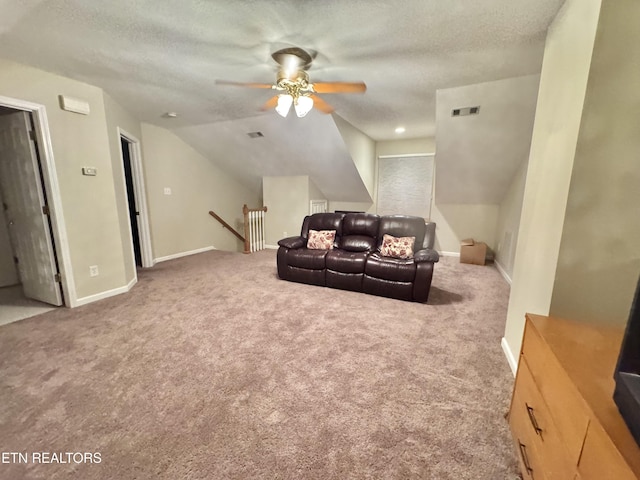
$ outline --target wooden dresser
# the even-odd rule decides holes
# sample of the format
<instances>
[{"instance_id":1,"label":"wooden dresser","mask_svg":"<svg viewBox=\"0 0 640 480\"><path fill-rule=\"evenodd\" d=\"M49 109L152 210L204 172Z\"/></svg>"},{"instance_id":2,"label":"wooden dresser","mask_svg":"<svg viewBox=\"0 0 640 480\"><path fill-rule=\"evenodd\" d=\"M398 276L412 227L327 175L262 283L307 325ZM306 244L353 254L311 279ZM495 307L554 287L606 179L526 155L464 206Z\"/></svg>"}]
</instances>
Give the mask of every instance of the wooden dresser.
<instances>
[{"instance_id":1,"label":"wooden dresser","mask_svg":"<svg viewBox=\"0 0 640 480\"><path fill-rule=\"evenodd\" d=\"M622 329L605 328L556 318L527 314L523 341L509 415L509 422L524 479L543 480L640 480L640 450L619 413L612 397L614 388L613 374L618 356L623 333Z\"/></svg>"}]
</instances>

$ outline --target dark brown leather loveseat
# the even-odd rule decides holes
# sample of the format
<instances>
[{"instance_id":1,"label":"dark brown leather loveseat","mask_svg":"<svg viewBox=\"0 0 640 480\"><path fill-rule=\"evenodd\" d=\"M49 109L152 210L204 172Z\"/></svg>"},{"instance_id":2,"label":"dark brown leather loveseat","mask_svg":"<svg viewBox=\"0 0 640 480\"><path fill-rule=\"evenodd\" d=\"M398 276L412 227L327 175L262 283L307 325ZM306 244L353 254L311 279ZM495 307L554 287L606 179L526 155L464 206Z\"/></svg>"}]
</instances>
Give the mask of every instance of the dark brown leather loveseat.
<instances>
[{"instance_id":1,"label":"dark brown leather loveseat","mask_svg":"<svg viewBox=\"0 0 640 480\"><path fill-rule=\"evenodd\" d=\"M300 236L286 238L278 241L277 265L278 275L281 279L360 292L412 301L424 302L428 300L434 265L440 259L433 247L435 236L435 223L425 223L424 218L401 215L381 216L363 213L317 213L304 218ZM335 232L335 237L329 249L308 248L310 234L314 236L319 232ZM409 256L405 259L390 255L389 244L407 237L413 237L413 252L401 250L400 256Z\"/></svg>"}]
</instances>

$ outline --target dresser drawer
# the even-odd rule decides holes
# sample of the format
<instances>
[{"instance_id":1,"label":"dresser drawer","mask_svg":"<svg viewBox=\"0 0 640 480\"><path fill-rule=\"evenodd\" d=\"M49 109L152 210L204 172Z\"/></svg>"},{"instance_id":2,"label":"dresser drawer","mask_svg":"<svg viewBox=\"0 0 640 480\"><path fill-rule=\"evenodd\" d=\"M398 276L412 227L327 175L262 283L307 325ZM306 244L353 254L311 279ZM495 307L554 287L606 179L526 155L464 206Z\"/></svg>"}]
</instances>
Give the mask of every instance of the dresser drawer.
<instances>
[{"instance_id":1,"label":"dresser drawer","mask_svg":"<svg viewBox=\"0 0 640 480\"><path fill-rule=\"evenodd\" d=\"M514 391L512 402L512 407L509 414L509 425L514 440L521 471L524 480L548 480L545 475L542 468L543 460L536 448L532 436L528 415L519 408L513 408L514 405L519 405L524 402L519 397L518 391Z\"/></svg>"},{"instance_id":2,"label":"dresser drawer","mask_svg":"<svg viewBox=\"0 0 640 480\"><path fill-rule=\"evenodd\" d=\"M525 418L529 432L531 441L534 445L536 450L544 461L542 465L547 480L564 480L573 478L576 472L577 459L573 462L566 444L554 421L547 405L536 385L528 365L527 358L523 356L520 362L515 387L515 395L511 408L519 411L519 416ZM581 443L577 448L581 447Z\"/></svg>"},{"instance_id":3,"label":"dresser drawer","mask_svg":"<svg viewBox=\"0 0 640 480\"><path fill-rule=\"evenodd\" d=\"M522 355L526 362L530 375L546 406L547 414L561 435L563 445L566 450L570 464L577 465L579 460L585 435L589 421L589 412L570 379L555 357L534 327L527 321L522 349ZM564 478L572 478L572 475Z\"/></svg>"}]
</instances>

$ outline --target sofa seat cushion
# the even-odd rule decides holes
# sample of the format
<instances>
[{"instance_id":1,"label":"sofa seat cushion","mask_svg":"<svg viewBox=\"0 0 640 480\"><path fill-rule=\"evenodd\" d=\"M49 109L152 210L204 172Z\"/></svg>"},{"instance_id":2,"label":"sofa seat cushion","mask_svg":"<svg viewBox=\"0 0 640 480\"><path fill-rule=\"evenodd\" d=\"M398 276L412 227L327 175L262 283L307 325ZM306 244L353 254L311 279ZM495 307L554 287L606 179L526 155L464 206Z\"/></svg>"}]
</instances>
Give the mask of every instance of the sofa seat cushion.
<instances>
[{"instance_id":1,"label":"sofa seat cushion","mask_svg":"<svg viewBox=\"0 0 640 480\"><path fill-rule=\"evenodd\" d=\"M364 275L363 273L347 273L337 272L328 269L325 273L326 286L345 290L358 291L362 291L362 283Z\"/></svg>"},{"instance_id":2,"label":"sofa seat cushion","mask_svg":"<svg viewBox=\"0 0 640 480\"><path fill-rule=\"evenodd\" d=\"M368 276L386 280L404 282L412 282L415 277L416 265L413 259L400 259L387 257L383 257L378 253L373 253L367 259L365 267L365 272Z\"/></svg>"},{"instance_id":3,"label":"sofa seat cushion","mask_svg":"<svg viewBox=\"0 0 640 480\"><path fill-rule=\"evenodd\" d=\"M414 300L413 294L414 286L412 282L403 282L393 281L371 277L365 274L362 283L362 291L366 293L376 295L410 301Z\"/></svg>"},{"instance_id":4,"label":"sofa seat cushion","mask_svg":"<svg viewBox=\"0 0 640 480\"><path fill-rule=\"evenodd\" d=\"M287 254L287 264L293 267L316 270L321 270L325 269L325 258L329 250L313 250L305 248L300 248L302 249L290 250Z\"/></svg>"},{"instance_id":5,"label":"sofa seat cushion","mask_svg":"<svg viewBox=\"0 0 640 480\"><path fill-rule=\"evenodd\" d=\"M364 273L366 261L367 256L367 252L356 252L346 251L338 249L335 249L328 252L326 258L326 268L335 272L348 273Z\"/></svg>"}]
</instances>

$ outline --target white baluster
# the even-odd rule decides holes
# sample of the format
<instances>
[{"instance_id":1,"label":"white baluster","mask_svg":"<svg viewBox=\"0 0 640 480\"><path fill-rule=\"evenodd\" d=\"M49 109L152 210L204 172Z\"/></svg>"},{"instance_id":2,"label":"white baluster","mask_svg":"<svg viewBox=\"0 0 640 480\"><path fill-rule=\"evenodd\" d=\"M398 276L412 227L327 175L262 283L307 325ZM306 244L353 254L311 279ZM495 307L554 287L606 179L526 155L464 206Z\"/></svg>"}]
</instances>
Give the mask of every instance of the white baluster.
<instances>
[{"instance_id":1,"label":"white baluster","mask_svg":"<svg viewBox=\"0 0 640 480\"><path fill-rule=\"evenodd\" d=\"M251 251L252 253L256 251L256 212L251 212Z\"/></svg>"}]
</instances>

